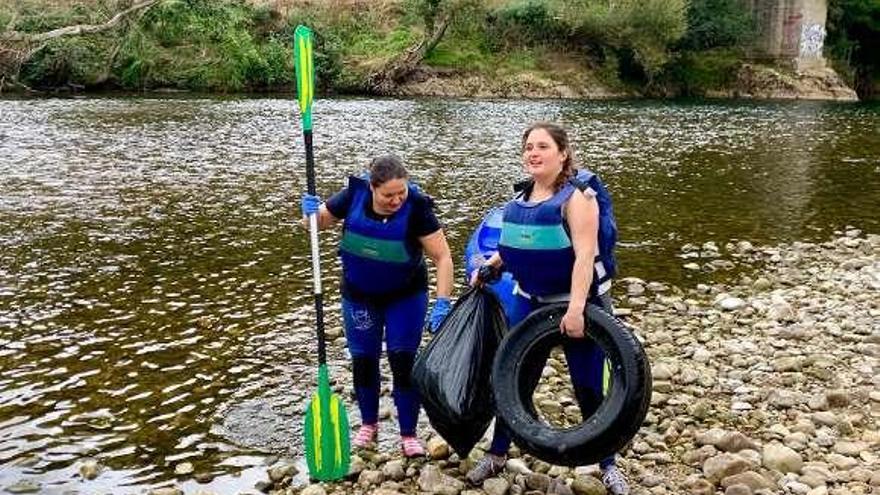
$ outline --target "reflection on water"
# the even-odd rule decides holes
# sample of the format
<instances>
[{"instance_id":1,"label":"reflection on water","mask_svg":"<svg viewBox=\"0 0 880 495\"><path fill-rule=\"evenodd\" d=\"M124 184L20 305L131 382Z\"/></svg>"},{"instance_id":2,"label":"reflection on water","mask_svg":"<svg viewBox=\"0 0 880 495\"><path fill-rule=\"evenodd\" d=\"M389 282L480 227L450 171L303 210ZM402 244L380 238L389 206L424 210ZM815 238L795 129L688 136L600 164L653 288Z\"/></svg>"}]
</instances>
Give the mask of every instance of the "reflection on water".
<instances>
[{"instance_id":1,"label":"reflection on water","mask_svg":"<svg viewBox=\"0 0 880 495\"><path fill-rule=\"evenodd\" d=\"M310 268L305 231L295 225L299 192L304 189L303 158L294 101L277 99L95 99L79 100L0 100L0 487L27 478L60 492L70 485L86 492L124 486L131 488L176 480L173 467L183 461L227 488L249 483L225 474L264 469L253 448L297 455L299 412L314 384ZM620 253L623 275L689 285L705 275L685 273L679 256L682 244L747 240L760 244L825 238L831 230L850 225L877 232L880 213L880 108L859 105L726 103L390 100L317 100L314 118L319 187L326 196L378 152L401 153L418 182L434 196L456 254L485 210L505 200L518 174L518 136L525 125L539 118L563 122L571 129L579 157L600 172L614 193L623 246ZM338 327L338 265L333 249L336 233L322 234L330 327ZM111 468L91 483L76 479L77 461L91 457ZM334 376L345 373L338 343L331 354ZM243 420L232 413L243 404L257 404Z\"/></svg>"}]
</instances>

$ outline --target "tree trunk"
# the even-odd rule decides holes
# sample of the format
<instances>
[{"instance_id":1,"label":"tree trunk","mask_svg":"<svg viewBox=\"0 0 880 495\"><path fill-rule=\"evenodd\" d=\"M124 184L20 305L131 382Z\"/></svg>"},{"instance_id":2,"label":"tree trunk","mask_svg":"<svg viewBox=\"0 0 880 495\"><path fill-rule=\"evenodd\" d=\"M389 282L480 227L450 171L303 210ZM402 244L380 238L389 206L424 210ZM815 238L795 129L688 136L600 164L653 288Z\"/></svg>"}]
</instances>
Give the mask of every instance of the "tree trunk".
<instances>
[{"instance_id":1,"label":"tree trunk","mask_svg":"<svg viewBox=\"0 0 880 495\"><path fill-rule=\"evenodd\" d=\"M409 48L402 54L389 62L381 69L370 76L367 83L370 90L381 95L391 94L397 86L404 82L418 67L424 58L442 39L448 26L450 19L449 14L443 14L434 24L434 29L423 40Z\"/></svg>"}]
</instances>

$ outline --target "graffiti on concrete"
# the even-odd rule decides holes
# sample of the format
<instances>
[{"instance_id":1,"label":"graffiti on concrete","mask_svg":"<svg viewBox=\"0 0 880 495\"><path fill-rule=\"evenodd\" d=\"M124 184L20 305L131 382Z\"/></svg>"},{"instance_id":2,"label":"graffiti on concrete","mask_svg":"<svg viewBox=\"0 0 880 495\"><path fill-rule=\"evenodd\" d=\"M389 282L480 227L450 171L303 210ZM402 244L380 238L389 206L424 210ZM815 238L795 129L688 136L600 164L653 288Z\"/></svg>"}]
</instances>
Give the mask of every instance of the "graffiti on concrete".
<instances>
[{"instance_id":1,"label":"graffiti on concrete","mask_svg":"<svg viewBox=\"0 0 880 495\"><path fill-rule=\"evenodd\" d=\"M826 34L825 28L820 24L804 24L801 31L800 48L800 58L820 58L822 55L822 51Z\"/></svg>"}]
</instances>

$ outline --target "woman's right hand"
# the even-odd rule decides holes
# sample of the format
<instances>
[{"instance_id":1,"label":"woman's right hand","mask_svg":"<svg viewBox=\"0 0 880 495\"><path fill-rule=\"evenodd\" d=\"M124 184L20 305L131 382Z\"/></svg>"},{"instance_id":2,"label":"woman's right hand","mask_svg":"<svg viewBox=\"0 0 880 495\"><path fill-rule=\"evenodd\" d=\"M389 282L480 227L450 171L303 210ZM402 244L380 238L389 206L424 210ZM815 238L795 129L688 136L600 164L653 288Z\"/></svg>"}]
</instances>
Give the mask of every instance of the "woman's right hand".
<instances>
[{"instance_id":1,"label":"woman's right hand","mask_svg":"<svg viewBox=\"0 0 880 495\"><path fill-rule=\"evenodd\" d=\"M569 308L560 321L560 332L568 336L568 337L577 339L584 338L587 332L587 323L582 309L580 310Z\"/></svg>"},{"instance_id":2,"label":"woman's right hand","mask_svg":"<svg viewBox=\"0 0 880 495\"><path fill-rule=\"evenodd\" d=\"M500 269L492 264L487 262L472 272L470 286L477 286L481 287L488 283L490 283L500 278Z\"/></svg>"},{"instance_id":3,"label":"woman's right hand","mask_svg":"<svg viewBox=\"0 0 880 495\"><path fill-rule=\"evenodd\" d=\"M319 213L321 203L321 199L316 195L307 194L303 194L301 201L301 208L303 216L307 217L312 214L316 214Z\"/></svg>"}]
</instances>

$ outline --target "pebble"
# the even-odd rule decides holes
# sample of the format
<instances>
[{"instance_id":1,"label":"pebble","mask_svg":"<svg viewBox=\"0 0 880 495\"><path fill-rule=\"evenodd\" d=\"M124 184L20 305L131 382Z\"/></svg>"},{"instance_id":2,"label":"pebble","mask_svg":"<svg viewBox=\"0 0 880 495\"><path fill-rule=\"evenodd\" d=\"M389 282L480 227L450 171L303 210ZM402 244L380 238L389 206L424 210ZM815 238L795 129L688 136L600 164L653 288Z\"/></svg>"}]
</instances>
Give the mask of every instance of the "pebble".
<instances>
[{"instance_id":1,"label":"pebble","mask_svg":"<svg viewBox=\"0 0 880 495\"><path fill-rule=\"evenodd\" d=\"M100 467L95 460L87 460L80 464L79 472L83 479L89 480L93 480L98 476L100 471Z\"/></svg>"},{"instance_id":2,"label":"pebble","mask_svg":"<svg viewBox=\"0 0 880 495\"><path fill-rule=\"evenodd\" d=\"M175 465L174 471L176 475L186 475L190 474L194 472L194 468L192 463L187 462L183 462Z\"/></svg>"}]
</instances>

